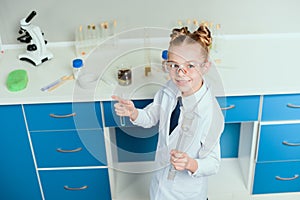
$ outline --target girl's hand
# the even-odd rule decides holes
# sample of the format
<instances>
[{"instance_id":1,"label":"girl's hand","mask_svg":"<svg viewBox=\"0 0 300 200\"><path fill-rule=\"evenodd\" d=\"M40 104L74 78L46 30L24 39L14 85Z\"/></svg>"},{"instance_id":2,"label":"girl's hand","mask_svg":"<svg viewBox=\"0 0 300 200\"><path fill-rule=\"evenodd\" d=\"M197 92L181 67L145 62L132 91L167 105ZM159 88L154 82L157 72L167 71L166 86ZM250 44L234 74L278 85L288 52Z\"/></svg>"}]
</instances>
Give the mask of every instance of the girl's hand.
<instances>
[{"instance_id":1,"label":"girl's hand","mask_svg":"<svg viewBox=\"0 0 300 200\"><path fill-rule=\"evenodd\" d=\"M198 168L198 164L196 160L188 156L186 153L177 151L178 150L173 150L169 153L171 154L171 159L170 161L172 165L173 165L175 169L180 171L183 170L188 170L192 172L193 174Z\"/></svg>"},{"instance_id":2,"label":"girl's hand","mask_svg":"<svg viewBox=\"0 0 300 200\"><path fill-rule=\"evenodd\" d=\"M119 102L114 104L115 111L118 116L128 116L133 121L137 118L138 114L138 112L133 103L131 100L126 100L118 96L113 95L112 98L117 101Z\"/></svg>"}]
</instances>

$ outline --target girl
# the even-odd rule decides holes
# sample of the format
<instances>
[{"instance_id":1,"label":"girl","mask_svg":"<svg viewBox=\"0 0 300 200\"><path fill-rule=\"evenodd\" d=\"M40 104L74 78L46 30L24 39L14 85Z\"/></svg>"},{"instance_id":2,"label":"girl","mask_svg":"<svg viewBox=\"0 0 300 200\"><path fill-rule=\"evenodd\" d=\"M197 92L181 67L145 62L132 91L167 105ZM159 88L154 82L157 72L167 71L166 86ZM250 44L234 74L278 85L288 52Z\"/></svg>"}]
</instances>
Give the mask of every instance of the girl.
<instances>
[{"instance_id":1,"label":"girl","mask_svg":"<svg viewBox=\"0 0 300 200\"><path fill-rule=\"evenodd\" d=\"M168 59L165 64L165 68L168 72L171 79L156 94L152 103L143 109L136 109L132 101L123 99L114 95L112 98L118 101L115 105L115 110L118 116L129 116L133 124L147 128L155 125L159 122L159 135L155 160L159 167L155 171L150 188L150 196L151 200L206 200L207 196L208 176L217 173L220 163L220 150L219 139L224 127L224 118L217 102L203 76L210 69L209 54L209 47L212 42L211 34L208 28L202 24L198 29L192 33L185 27L178 29L173 29L168 50ZM183 134L184 119L186 115L192 115L187 136L178 137ZM180 112L179 119L171 119L172 113L179 99L180 105ZM176 174L170 178L170 167L176 170ZM179 123L172 131L170 121ZM177 146L178 140L185 142Z\"/></svg>"}]
</instances>

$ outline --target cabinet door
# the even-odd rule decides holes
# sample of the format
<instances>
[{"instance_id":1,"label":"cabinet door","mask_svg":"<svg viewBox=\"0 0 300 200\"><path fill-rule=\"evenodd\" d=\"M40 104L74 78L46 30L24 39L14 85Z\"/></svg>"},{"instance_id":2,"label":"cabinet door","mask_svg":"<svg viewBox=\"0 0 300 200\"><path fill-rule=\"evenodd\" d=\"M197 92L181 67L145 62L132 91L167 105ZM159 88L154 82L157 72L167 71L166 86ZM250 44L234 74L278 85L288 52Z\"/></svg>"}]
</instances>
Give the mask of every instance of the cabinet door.
<instances>
[{"instance_id":1,"label":"cabinet door","mask_svg":"<svg viewBox=\"0 0 300 200\"><path fill-rule=\"evenodd\" d=\"M42 199L35 168L29 142L22 111L22 107L19 105L14 105L12 106L0 106L1 123L0 140L1 163L0 168L0 186L1 190L0 195L0 199L7 200L33 199L35 200Z\"/></svg>"},{"instance_id":2,"label":"cabinet door","mask_svg":"<svg viewBox=\"0 0 300 200\"><path fill-rule=\"evenodd\" d=\"M157 145L158 137L158 126L149 128L133 127L129 127L115 128L115 133L117 152L118 162L128 162L149 161L153 161L155 157L155 153Z\"/></svg>"},{"instance_id":3,"label":"cabinet door","mask_svg":"<svg viewBox=\"0 0 300 200\"><path fill-rule=\"evenodd\" d=\"M224 158L237 158L238 156L239 145L240 133L240 123L226 123L222 134L220 139L221 153L221 157Z\"/></svg>"}]
</instances>

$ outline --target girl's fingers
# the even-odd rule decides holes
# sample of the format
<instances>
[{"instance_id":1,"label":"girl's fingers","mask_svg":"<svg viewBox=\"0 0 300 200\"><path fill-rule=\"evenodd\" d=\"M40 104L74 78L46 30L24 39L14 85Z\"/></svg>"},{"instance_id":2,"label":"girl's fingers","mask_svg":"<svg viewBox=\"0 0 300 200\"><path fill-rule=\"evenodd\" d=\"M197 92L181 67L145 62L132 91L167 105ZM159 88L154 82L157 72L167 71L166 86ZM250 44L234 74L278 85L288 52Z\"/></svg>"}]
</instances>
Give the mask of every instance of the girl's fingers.
<instances>
[{"instance_id":1,"label":"girl's fingers","mask_svg":"<svg viewBox=\"0 0 300 200\"><path fill-rule=\"evenodd\" d=\"M111 99L118 100L119 98L119 97L115 95L110 96L113 98Z\"/></svg>"},{"instance_id":2,"label":"girl's fingers","mask_svg":"<svg viewBox=\"0 0 300 200\"><path fill-rule=\"evenodd\" d=\"M113 95L111 96L112 98L113 99L120 102L120 103L128 105L131 105L131 100L127 100L120 97L116 95Z\"/></svg>"},{"instance_id":3,"label":"girl's fingers","mask_svg":"<svg viewBox=\"0 0 300 200\"><path fill-rule=\"evenodd\" d=\"M120 102L124 100L124 99L119 96L115 95L110 96L113 98L111 99L113 99Z\"/></svg>"}]
</instances>

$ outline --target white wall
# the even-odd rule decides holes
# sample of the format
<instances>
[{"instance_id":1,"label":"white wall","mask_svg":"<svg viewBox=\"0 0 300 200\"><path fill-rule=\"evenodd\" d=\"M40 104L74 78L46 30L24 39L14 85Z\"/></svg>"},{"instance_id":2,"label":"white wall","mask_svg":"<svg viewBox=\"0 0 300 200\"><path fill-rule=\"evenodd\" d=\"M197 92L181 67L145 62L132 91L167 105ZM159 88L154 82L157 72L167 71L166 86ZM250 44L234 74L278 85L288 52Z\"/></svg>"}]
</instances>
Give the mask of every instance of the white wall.
<instances>
[{"instance_id":1,"label":"white wall","mask_svg":"<svg viewBox=\"0 0 300 200\"><path fill-rule=\"evenodd\" d=\"M25 17L33 10L37 10L37 15L32 22L37 25L44 31L46 39L50 42L69 41L74 40L74 30L81 25L85 25L93 23L97 25L104 21L109 20L116 19L118 23L118 31L127 30L131 28L149 26L169 28L176 26L179 19L183 20L190 19L206 20L221 24L223 33L232 34L265 33L275 33L300 32L300 1L296 0L209 0L123 0L82 0L78 1L74 0L52 0L48 1L32 0L21 1L17 0L0 0L0 34L4 44L18 44L17 39L20 19Z\"/></svg>"}]
</instances>

